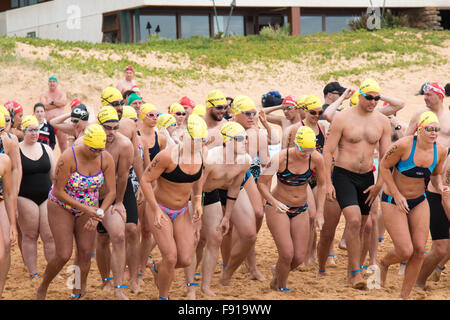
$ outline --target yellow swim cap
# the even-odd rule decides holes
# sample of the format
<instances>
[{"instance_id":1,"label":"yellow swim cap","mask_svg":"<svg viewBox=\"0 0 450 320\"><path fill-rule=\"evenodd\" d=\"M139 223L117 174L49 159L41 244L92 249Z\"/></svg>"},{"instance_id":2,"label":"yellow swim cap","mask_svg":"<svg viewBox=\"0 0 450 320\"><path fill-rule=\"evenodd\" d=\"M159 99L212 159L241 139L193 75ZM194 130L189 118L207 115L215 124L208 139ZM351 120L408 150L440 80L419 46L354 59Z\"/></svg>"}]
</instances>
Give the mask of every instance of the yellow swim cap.
<instances>
[{"instance_id":1,"label":"yellow swim cap","mask_svg":"<svg viewBox=\"0 0 450 320\"><path fill-rule=\"evenodd\" d=\"M119 90L114 87L108 87L104 89L101 96L101 101L103 106L107 106L112 104L115 101L119 101L123 100L123 97Z\"/></svg>"},{"instance_id":2,"label":"yellow swim cap","mask_svg":"<svg viewBox=\"0 0 450 320\"><path fill-rule=\"evenodd\" d=\"M377 82L373 79L370 78L363 81L360 86L360 91L364 93L365 94L369 92L375 92L379 94L381 91L379 86Z\"/></svg>"},{"instance_id":3,"label":"yellow swim cap","mask_svg":"<svg viewBox=\"0 0 450 320\"><path fill-rule=\"evenodd\" d=\"M175 124L176 124L176 120L174 116L168 113L160 115L157 122L157 127L159 130L163 128L167 128L172 125Z\"/></svg>"},{"instance_id":4,"label":"yellow swim cap","mask_svg":"<svg viewBox=\"0 0 450 320\"><path fill-rule=\"evenodd\" d=\"M186 130L191 138L194 139L206 139L208 136L208 129L205 121L199 116L195 114L191 114L188 118L187 123Z\"/></svg>"},{"instance_id":5,"label":"yellow swim cap","mask_svg":"<svg viewBox=\"0 0 450 320\"><path fill-rule=\"evenodd\" d=\"M153 111L158 111L156 107L152 104L150 103L146 103L142 105L141 104L140 111L140 116L141 120L143 120L145 119L147 114ZM183 110L184 112L184 109Z\"/></svg>"},{"instance_id":6,"label":"yellow swim cap","mask_svg":"<svg viewBox=\"0 0 450 320\"><path fill-rule=\"evenodd\" d=\"M193 109L192 114L196 114L200 116L205 116L206 114L206 107L204 105L200 104L196 105Z\"/></svg>"},{"instance_id":7,"label":"yellow swim cap","mask_svg":"<svg viewBox=\"0 0 450 320\"><path fill-rule=\"evenodd\" d=\"M311 94L312 95L308 95L304 101L303 108L306 110L310 110L320 108L322 108L322 104L320 99L317 95Z\"/></svg>"},{"instance_id":8,"label":"yellow swim cap","mask_svg":"<svg viewBox=\"0 0 450 320\"><path fill-rule=\"evenodd\" d=\"M106 134L101 125L97 124L91 124L85 129L83 138L84 142L85 145L96 149L104 149L106 144Z\"/></svg>"},{"instance_id":9,"label":"yellow swim cap","mask_svg":"<svg viewBox=\"0 0 450 320\"><path fill-rule=\"evenodd\" d=\"M224 143L230 140L243 131L245 135L245 130L243 126L236 122L230 121L225 124L222 127L220 132L221 132L223 140Z\"/></svg>"},{"instance_id":10,"label":"yellow swim cap","mask_svg":"<svg viewBox=\"0 0 450 320\"><path fill-rule=\"evenodd\" d=\"M3 113L1 111L0 114L0 129L4 129L6 125L5 117Z\"/></svg>"},{"instance_id":11,"label":"yellow swim cap","mask_svg":"<svg viewBox=\"0 0 450 320\"><path fill-rule=\"evenodd\" d=\"M135 109L133 107L129 106L123 106L122 114L122 118L126 118L134 120L138 119L137 118L137 113Z\"/></svg>"},{"instance_id":12,"label":"yellow swim cap","mask_svg":"<svg viewBox=\"0 0 450 320\"><path fill-rule=\"evenodd\" d=\"M4 105L0 105L0 113L1 113L6 117L10 118L11 116L10 112L8 110Z\"/></svg>"},{"instance_id":13,"label":"yellow swim cap","mask_svg":"<svg viewBox=\"0 0 450 320\"><path fill-rule=\"evenodd\" d=\"M359 98L360 94L359 91L355 91L351 97L350 100L350 107L357 105L359 102Z\"/></svg>"},{"instance_id":14,"label":"yellow swim cap","mask_svg":"<svg viewBox=\"0 0 450 320\"><path fill-rule=\"evenodd\" d=\"M221 91L216 89L209 92L206 98L206 107L209 108L221 105L227 105L227 101L225 96Z\"/></svg>"},{"instance_id":15,"label":"yellow swim cap","mask_svg":"<svg viewBox=\"0 0 450 320\"><path fill-rule=\"evenodd\" d=\"M173 114L177 112L185 112L185 110L183 106L181 104L177 103L173 103L169 108L169 113Z\"/></svg>"},{"instance_id":16,"label":"yellow swim cap","mask_svg":"<svg viewBox=\"0 0 450 320\"><path fill-rule=\"evenodd\" d=\"M33 125L39 126L39 123L37 119L34 115L26 115L28 116L24 116L22 120L21 125L22 130L25 130L28 126Z\"/></svg>"},{"instance_id":17,"label":"yellow swim cap","mask_svg":"<svg viewBox=\"0 0 450 320\"><path fill-rule=\"evenodd\" d=\"M105 106L101 108L97 116L98 124L102 125L103 124L107 122L118 122L119 120L117 112L114 107L110 106Z\"/></svg>"},{"instance_id":18,"label":"yellow swim cap","mask_svg":"<svg viewBox=\"0 0 450 320\"><path fill-rule=\"evenodd\" d=\"M238 95L233 101L232 106L232 110L234 114L241 114L242 112L246 112L252 110L256 110L256 108L255 104L252 99L247 96L242 95Z\"/></svg>"},{"instance_id":19,"label":"yellow swim cap","mask_svg":"<svg viewBox=\"0 0 450 320\"><path fill-rule=\"evenodd\" d=\"M303 109L305 105L305 102L309 95L301 95L297 101L297 109Z\"/></svg>"},{"instance_id":20,"label":"yellow swim cap","mask_svg":"<svg viewBox=\"0 0 450 320\"><path fill-rule=\"evenodd\" d=\"M427 112L423 112L419 118L418 123L418 127L423 127L427 125L432 123L436 123L438 124L440 123L439 120L434 112L430 111L425 111Z\"/></svg>"},{"instance_id":21,"label":"yellow swim cap","mask_svg":"<svg viewBox=\"0 0 450 320\"><path fill-rule=\"evenodd\" d=\"M310 127L306 126L301 126L297 131L295 139L295 144L299 147L303 149L308 149L315 148L316 146L316 136L314 132Z\"/></svg>"}]
</instances>

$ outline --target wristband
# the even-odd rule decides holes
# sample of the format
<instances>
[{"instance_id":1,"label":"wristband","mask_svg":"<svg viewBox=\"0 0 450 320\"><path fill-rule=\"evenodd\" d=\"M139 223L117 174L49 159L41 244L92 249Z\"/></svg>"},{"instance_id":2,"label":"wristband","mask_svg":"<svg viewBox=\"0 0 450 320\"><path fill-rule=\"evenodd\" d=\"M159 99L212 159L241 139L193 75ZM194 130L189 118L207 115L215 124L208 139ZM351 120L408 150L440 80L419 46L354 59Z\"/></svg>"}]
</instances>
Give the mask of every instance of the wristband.
<instances>
[{"instance_id":1,"label":"wristband","mask_svg":"<svg viewBox=\"0 0 450 320\"><path fill-rule=\"evenodd\" d=\"M235 201L238 199L236 198L234 198L227 195L226 198L227 199Z\"/></svg>"},{"instance_id":2,"label":"wristband","mask_svg":"<svg viewBox=\"0 0 450 320\"><path fill-rule=\"evenodd\" d=\"M194 195L193 198L200 198L204 195L201 194L199 195Z\"/></svg>"}]
</instances>

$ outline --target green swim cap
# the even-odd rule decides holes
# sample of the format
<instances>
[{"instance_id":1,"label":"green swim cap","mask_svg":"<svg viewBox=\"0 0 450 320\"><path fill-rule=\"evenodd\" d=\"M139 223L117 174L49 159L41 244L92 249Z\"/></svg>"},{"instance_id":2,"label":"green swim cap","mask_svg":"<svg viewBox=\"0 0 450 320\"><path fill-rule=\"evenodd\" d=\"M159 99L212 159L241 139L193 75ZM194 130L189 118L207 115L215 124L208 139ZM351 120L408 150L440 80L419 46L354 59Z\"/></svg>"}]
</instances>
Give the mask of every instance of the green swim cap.
<instances>
[{"instance_id":1,"label":"green swim cap","mask_svg":"<svg viewBox=\"0 0 450 320\"><path fill-rule=\"evenodd\" d=\"M133 93L128 96L128 105L131 105L134 101L138 100L142 100L142 96L141 98L138 94L135 93Z\"/></svg>"},{"instance_id":2,"label":"green swim cap","mask_svg":"<svg viewBox=\"0 0 450 320\"><path fill-rule=\"evenodd\" d=\"M56 76L52 75L48 80L49 81L53 81L58 82L58 78L57 80Z\"/></svg>"}]
</instances>

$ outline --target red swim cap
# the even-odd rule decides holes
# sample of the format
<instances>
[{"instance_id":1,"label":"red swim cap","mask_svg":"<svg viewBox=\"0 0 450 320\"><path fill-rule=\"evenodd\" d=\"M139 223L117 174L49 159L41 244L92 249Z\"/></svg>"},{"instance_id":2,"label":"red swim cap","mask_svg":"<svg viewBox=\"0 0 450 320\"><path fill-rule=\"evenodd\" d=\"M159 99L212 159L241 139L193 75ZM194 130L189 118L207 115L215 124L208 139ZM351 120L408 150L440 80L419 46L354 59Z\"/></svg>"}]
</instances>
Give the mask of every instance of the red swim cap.
<instances>
[{"instance_id":1,"label":"red swim cap","mask_svg":"<svg viewBox=\"0 0 450 320\"><path fill-rule=\"evenodd\" d=\"M195 102L186 96L185 96L180 99L179 104L183 106L189 106L192 110L195 106Z\"/></svg>"},{"instance_id":2,"label":"red swim cap","mask_svg":"<svg viewBox=\"0 0 450 320\"><path fill-rule=\"evenodd\" d=\"M134 70L133 66L127 66L124 71L126 71L130 70L134 72Z\"/></svg>"},{"instance_id":3,"label":"red swim cap","mask_svg":"<svg viewBox=\"0 0 450 320\"><path fill-rule=\"evenodd\" d=\"M444 98L445 94L445 90L443 86L436 82L432 82L434 83L427 83L423 89L424 92L431 91L434 93L438 94L441 98L442 99Z\"/></svg>"},{"instance_id":4,"label":"red swim cap","mask_svg":"<svg viewBox=\"0 0 450 320\"><path fill-rule=\"evenodd\" d=\"M285 97L282 103L282 105L284 105L296 107L298 103L297 102L293 96L288 96L286 97Z\"/></svg>"},{"instance_id":5,"label":"red swim cap","mask_svg":"<svg viewBox=\"0 0 450 320\"><path fill-rule=\"evenodd\" d=\"M15 115L21 112L23 112L23 108L20 104L15 101L9 101L4 104L4 105L9 111L13 111Z\"/></svg>"},{"instance_id":6,"label":"red swim cap","mask_svg":"<svg viewBox=\"0 0 450 320\"><path fill-rule=\"evenodd\" d=\"M72 100L70 104L71 109L72 109L81 104L82 102L78 99L76 98Z\"/></svg>"}]
</instances>

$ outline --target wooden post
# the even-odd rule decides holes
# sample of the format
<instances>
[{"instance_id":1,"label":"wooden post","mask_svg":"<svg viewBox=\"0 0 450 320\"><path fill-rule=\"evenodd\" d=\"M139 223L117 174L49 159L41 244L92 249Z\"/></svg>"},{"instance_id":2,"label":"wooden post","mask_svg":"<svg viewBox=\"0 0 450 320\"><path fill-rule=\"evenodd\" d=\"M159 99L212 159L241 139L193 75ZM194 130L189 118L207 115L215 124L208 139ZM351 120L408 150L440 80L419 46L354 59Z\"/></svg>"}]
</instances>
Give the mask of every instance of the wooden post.
<instances>
[{"instance_id":1,"label":"wooden post","mask_svg":"<svg viewBox=\"0 0 450 320\"><path fill-rule=\"evenodd\" d=\"M291 34L292 35L300 35L301 31L300 24L300 7L290 7L290 9L288 15L288 20L290 24Z\"/></svg>"}]
</instances>

